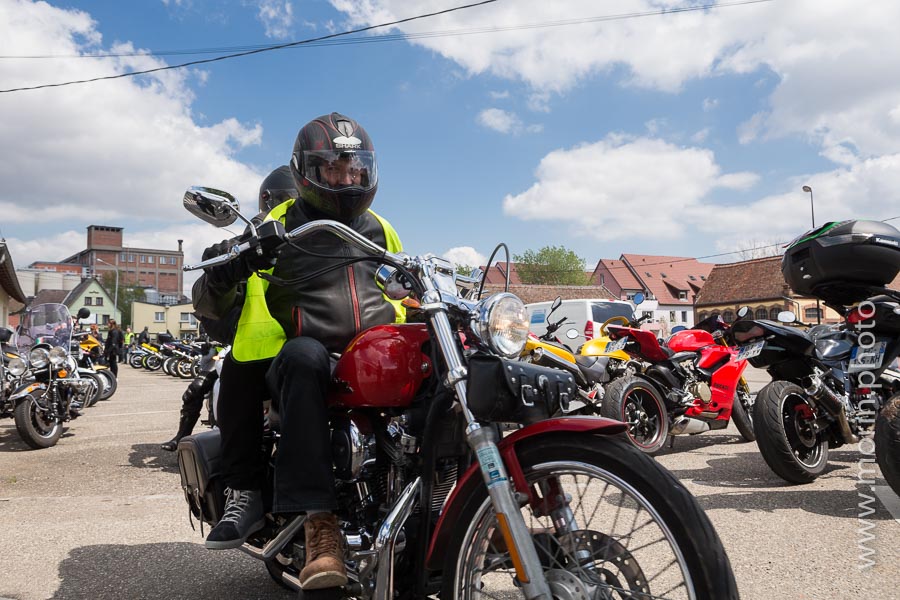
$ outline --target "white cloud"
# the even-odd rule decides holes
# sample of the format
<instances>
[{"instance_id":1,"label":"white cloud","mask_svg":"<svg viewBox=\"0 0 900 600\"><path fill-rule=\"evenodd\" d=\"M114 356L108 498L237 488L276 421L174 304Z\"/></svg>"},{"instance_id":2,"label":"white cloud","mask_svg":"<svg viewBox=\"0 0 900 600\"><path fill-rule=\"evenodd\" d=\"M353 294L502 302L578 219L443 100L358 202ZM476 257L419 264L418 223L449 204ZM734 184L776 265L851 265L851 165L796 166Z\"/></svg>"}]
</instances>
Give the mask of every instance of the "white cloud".
<instances>
[{"instance_id":1,"label":"white cloud","mask_svg":"<svg viewBox=\"0 0 900 600\"><path fill-rule=\"evenodd\" d=\"M497 108L489 108L481 111L476 118L477 122L483 126L498 132L507 134L536 133L543 131L543 125L537 124L525 125L522 121L515 113Z\"/></svg>"},{"instance_id":2,"label":"white cloud","mask_svg":"<svg viewBox=\"0 0 900 600\"><path fill-rule=\"evenodd\" d=\"M521 128L522 124L520 119L513 113L497 108L490 108L481 111L477 117L477 121L482 125L490 129L503 133L512 133Z\"/></svg>"},{"instance_id":3,"label":"white cloud","mask_svg":"<svg viewBox=\"0 0 900 600\"><path fill-rule=\"evenodd\" d=\"M709 112L717 108L719 103L719 100L715 98L705 98L702 103L702 108L704 112Z\"/></svg>"},{"instance_id":4,"label":"white cloud","mask_svg":"<svg viewBox=\"0 0 900 600\"><path fill-rule=\"evenodd\" d=\"M882 219L900 216L900 193L900 153L858 161L850 166L790 179L784 191L767 196L751 203L738 206L704 206L690 209L685 217L694 221L698 228L713 234L721 233L724 224L740 223L741 236L746 238L790 240L811 228L810 194L802 191L802 185L810 185L813 190L816 224L845 219ZM727 239L721 242L727 248ZM707 218L714 213L715 219Z\"/></svg>"},{"instance_id":5,"label":"white cloud","mask_svg":"<svg viewBox=\"0 0 900 600\"><path fill-rule=\"evenodd\" d=\"M258 12L257 17L263 24L265 28L265 35L270 38L281 39L288 38L291 34L294 21L293 6L291 0L258 0Z\"/></svg>"},{"instance_id":6,"label":"white cloud","mask_svg":"<svg viewBox=\"0 0 900 600\"><path fill-rule=\"evenodd\" d=\"M89 208L92 219L115 225L118 219L133 219L138 215L175 222L186 220L180 201L186 186L200 183L226 189L242 199L255 198L260 173L234 158L238 148L261 143L262 125L241 123L231 117L212 124L200 124L192 110L191 71L173 70L136 78L6 94L2 99L4 121L0 131L0 146L8 149L0 163L0 210L4 223L42 220L50 229L83 217ZM74 54L103 49L96 24L87 13L23 0L0 0L0 40L21 54ZM146 55L85 61L0 61L0 80L5 88L71 80L165 65L161 60ZM126 42L109 48L115 51L134 50Z\"/></svg>"},{"instance_id":7,"label":"white cloud","mask_svg":"<svg viewBox=\"0 0 900 600\"><path fill-rule=\"evenodd\" d=\"M698 131L691 136L691 141L698 144L703 143L708 137L711 130L708 126Z\"/></svg>"},{"instance_id":8,"label":"white cloud","mask_svg":"<svg viewBox=\"0 0 900 600\"><path fill-rule=\"evenodd\" d=\"M504 90L502 91L493 91L489 92L490 98L495 100L506 99L510 97L510 94L508 90Z\"/></svg>"},{"instance_id":9,"label":"white cloud","mask_svg":"<svg viewBox=\"0 0 900 600\"><path fill-rule=\"evenodd\" d=\"M444 253L443 257L455 265L462 265L470 267L482 266L486 264L487 260L486 256L476 251L473 247L467 246L451 248Z\"/></svg>"},{"instance_id":10,"label":"white cloud","mask_svg":"<svg viewBox=\"0 0 900 600\"><path fill-rule=\"evenodd\" d=\"M535 173L536 183L523 193L505 196L503 204L505 214L528 220L553 220L570 222L576 232L606 240L626 238L635 235L648 235L672 239L680 237L689 223L688 211L701 206L706 195L715 188L744 189L756 181L757 176L751 173L722 173L712 151L700 148L680 147L658 139L611 135L601 141L552 152L542 159Z\"/></svg>"},{"instance_id":11,"label":"white cloud","mask_svg":"<svg viewBox=\"0 0 900 600\"><path fill-rule=\"evenodd\" d=\"M900 3L872 2L862 4L840 0L793 0L633 19L587 22L571 26L518 29L489 34L423 38L412 41L460 64L470 76L484 73L525 83L532 93L530 108L546 111L551 95L564 93L585 79L609 72L622 72L621 84L677 93L686 82L726 74L760 74L777 78L765 110L740 130L742 141L788 135L808 136L827 148L840 144L854 147L863 157L900 151L900 124L894 115L900 104L900 54L897 50L895 24L900 21ZM406 32L464 29L486 25L501 28L558 22L567 19L659 10L660 4L684 6L683 1L623 0L613 6L590 0L520 0L460 11L400 26ZM439 9L438 0L330 0L356 23L371 24ZM707 98L703 109L715 108L717 100Z\"/></svg>"}]
</instances>

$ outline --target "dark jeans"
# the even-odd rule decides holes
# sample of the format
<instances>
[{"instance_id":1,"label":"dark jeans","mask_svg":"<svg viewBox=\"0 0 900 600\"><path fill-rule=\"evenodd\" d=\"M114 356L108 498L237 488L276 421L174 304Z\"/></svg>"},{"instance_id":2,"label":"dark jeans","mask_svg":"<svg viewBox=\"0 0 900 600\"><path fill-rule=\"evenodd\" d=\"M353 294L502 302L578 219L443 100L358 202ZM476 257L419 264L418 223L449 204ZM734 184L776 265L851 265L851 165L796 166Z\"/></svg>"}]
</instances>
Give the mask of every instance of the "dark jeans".
<instances>
[{"instance_id":1,"label":"dark jeans","mask_svg":"<svg viewBox=\"0 0 900 600\"><path fill-rule=\"evenodd\" d=\"M336 508L328 413L325 400L331 368L328 352L320 342L311 338L300 337L289 340L274 360L249 363L236 363L229 354L222 369L217 419L222 433L224 482L230 487L237 489L261 489L264 479L264 465L261 451L263 422L262 405L270 390L279 414L281 435L275 460L275 498L273 511L286 513Z\"/></svg>"},{"instance_id":2,"label":"dark jeans","mask_svg":"<svg viewBox=\"0 0 900 600\"><path fill-rule=\"evenodd\" d=\"M117 353L114 351L107 354L107 363L110 371L117 377L118 375L118 358Z\"/></svg>"}]
</instances>

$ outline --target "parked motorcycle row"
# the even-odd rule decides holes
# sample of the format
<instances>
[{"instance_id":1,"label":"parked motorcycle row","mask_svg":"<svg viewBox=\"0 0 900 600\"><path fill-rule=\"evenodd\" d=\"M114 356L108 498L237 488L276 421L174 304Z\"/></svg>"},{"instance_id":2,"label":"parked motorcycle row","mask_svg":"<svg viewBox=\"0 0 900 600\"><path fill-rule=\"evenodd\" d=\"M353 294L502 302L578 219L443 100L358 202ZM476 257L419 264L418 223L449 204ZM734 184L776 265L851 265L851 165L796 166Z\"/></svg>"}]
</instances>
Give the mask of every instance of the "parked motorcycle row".
<instances>
[{"instance_id":1,"label":"parked motorcycle row","mask_svg":"<svg viewBox=\"0 0 900 600\"><path fill-rule=\"evenodd\" d=\"M613 318L601 327L601 337L572 352L555 333L566 323L547 318L547 332L540 337L532 335L522 359L570 371L579 385L580 402L563 410L576 414L597 414L626 422L628 440L643 453L656 454L671 437L725 428L732 420L745 441L756 441L762 457L773 472L790 483L809 483L826 470L829 449L857 442L871 435L876 458L889 485L900 496L900 371L888 368L900 355L900 292L883 287L900 272L900 231L879 222L852 221L825 225L789 244L783 263L784 279L796 291L819 299L842 316L841 323L815 326L799 322L793 312L783 311L777 321L751 319L749 307L740 308L736 322L727 325L717 314L698 323L691 329L677 328L666 340L658 339L653 332L639 328L643 319ZM754 398L742 376L747 364L766 370L772 379ZM569 330L566 337L577 337L577 331ZM639 293L635 300L637 306L644 300Z\"/></svg>"},{"instance_id":2,"label":"parked motorcycle row","mask_svg":"<svg viewBox=\"0 0 900 600\"><path fill-rule=\"evenodd\" d=\"M91 314L87 308L81 308L74 322L64 304L42 304L28 307L17 330L0 329L3 359L0 365L0 418L9 417L14 418L17 432L25 443L35 449L51 447L57 443L62 434L65 423L85 415L84 411L98 401L110 398L117 389L116 378L107 368L93 365L89 348L91 343L88 337L74 332L79 320L86 318Z\"/></svg>"},{"instance_id":3,"label":"parked motorcycle row","mask_svg":"<svg viewBox=\"0 0 900 600\"><path fill-rule=\"evenodd\" d=\"M161 371L173 377L185 379L192 379L200 373L200 361L203 355L203 344L199 342L187 342L173 341L154 343L143 343L131 349L127 359L128 364L133 368L138 369L142 368L151 371Z\"/></svg>"}]
</instances>

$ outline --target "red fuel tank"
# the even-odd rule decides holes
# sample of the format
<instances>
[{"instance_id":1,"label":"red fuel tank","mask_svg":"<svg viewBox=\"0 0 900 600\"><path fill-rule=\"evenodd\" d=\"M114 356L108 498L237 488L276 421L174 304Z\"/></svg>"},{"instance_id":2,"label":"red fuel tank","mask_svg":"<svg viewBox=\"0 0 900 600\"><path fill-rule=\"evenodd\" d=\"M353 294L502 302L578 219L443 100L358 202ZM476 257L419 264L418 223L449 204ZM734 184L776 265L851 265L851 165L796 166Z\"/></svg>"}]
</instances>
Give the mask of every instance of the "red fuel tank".
<instances>
[{"instance_id":1,"label":"red fuel tank","mask_svg":"<svg viewBox=\"0 0 900 600\"><path fill-rule=\"evenodd\" d=\"M690 352L699 350L715 343L715 340L709 332L702 330L696 330L689 329L678 332L672 335L668 342L668 347L675 352Z\"/></svg>"},{"instance_id":2,"label":"red fuel tank","mask_svg":"<svg viewBox=\"0 0 900 600\"><path fill-rule=\"evenodd\" d=\"M348 346L336 365L328 401L333 406L351 408L376 407L404 407L410 404L423 380L432 373L431 357L423 352L423 345L431 338L425 324L394 324L373 327L359 334Z\"/></svg>"}]
</instances>

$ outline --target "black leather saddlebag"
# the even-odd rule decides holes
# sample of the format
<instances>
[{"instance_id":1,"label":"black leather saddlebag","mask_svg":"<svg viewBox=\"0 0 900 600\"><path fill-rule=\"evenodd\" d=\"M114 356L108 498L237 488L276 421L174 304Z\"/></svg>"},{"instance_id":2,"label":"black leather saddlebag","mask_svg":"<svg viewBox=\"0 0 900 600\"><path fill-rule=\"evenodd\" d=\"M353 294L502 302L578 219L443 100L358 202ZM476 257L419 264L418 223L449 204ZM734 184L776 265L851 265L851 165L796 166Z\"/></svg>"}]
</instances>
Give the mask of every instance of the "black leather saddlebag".
<instances>
[{"instance_id":1,"label":"black leather saddlebag","mask_svg":"<svg viewBox=\"0 0 900 600\"><path fill-rule=\"evenodd\" d=\"M478 420L489 422L510 422L527 424L548 418L558 412L561 405L566 406L576 398L576 388L573 376L564 371L515 360L504 359L496 356L478 354L469 358L467 392L469 409Z\"/></svg>"},{"instance_id":2,"label":"black leather saddlebag","mask_svg":"<svg viewBox=\"0 0 900 600\"><path fill-rule=\"evenodd\" d=\"M225 500L224 487L221 476L221 435L219 429L212 429L182 438L178 443L177 456L183 490L192 514L202 521L214 526L224 513Z\"/></svg>"}]
</instances>

